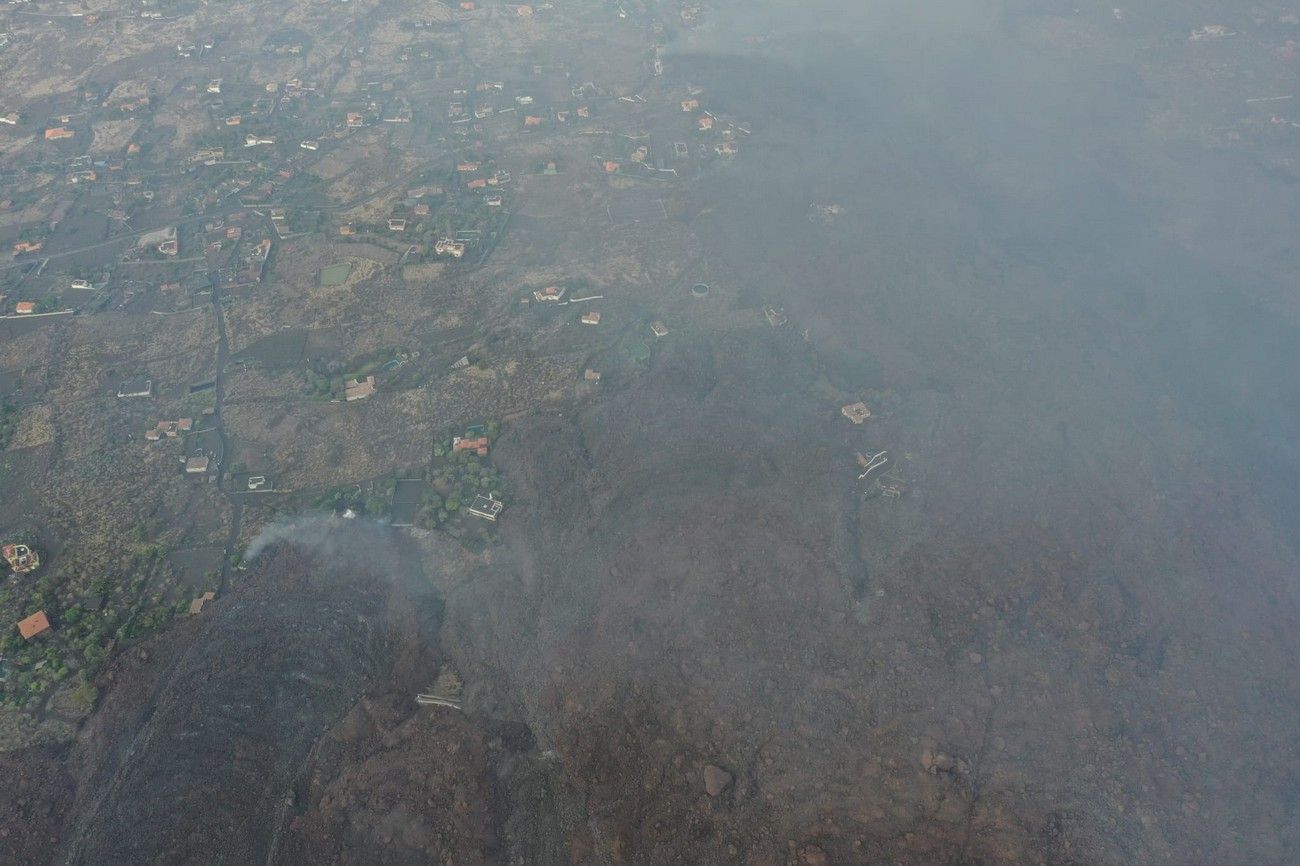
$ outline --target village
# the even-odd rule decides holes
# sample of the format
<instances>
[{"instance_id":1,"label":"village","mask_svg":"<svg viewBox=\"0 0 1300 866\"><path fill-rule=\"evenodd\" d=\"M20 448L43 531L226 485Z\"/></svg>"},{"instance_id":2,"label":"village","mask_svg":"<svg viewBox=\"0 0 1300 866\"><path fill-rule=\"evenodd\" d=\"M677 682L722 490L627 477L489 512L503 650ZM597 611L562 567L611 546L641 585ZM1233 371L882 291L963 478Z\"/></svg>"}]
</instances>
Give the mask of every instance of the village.
<instances>
[{"instance_id":1,"label":"village","mask_svg":"<svg viewBox=\"0 0 1300 866\"><path fill-rule=\"evenodd\" d=\"M1291 862L1293 642L1286 640L1296 519L1293 477L1294 196L1300 16L1287 2L1112 5L708 0L4 0L0 9L0 718L0 863L244 862L290 863L984 863Z\"/></svg>"},{"instance_id":2,"label":"village","mask_svg":"<svg viewBox=\"0 0 1300 866\"><path fill-rule=\"evenodd\" d=\"M634 374L706 298L665 274L651 293L591 261L566 269L520 265L517 253L497 254L503 239L535 233L530 207L569 207L617 246L659 235L672 244L672 217L697 179L742 155L751 127L711 102L705 88L670 74L661 55L671 35L698 25L704 10L692 3L629 6L612 15L540 5L457 1L422 10L368 13L344 29L285 25L231 32L191 4L140 17L119 7L60 21L58 41L99 40L107 31L176 34L174 51L158 65L109 81L90 70L67 89L24 95L17 80L0 97L0 240L13 254L0 268L0 398L5 414L4 481L12 490L46 490L44 509L16 495L0 518L9 575L0 593L0 613L13 624L0 645L0 678L8 743L54 734L79 704L99 663L177 616L196 615L237 580L241 549L267 523L309 510L384 521L402 532L449 532L470 552L483 550L509 512L511 492L490 458L502 425L528 411L592 397L611 381ZM547 41L611 29L634 52L602 58L587 70L549 60ZM45 52L52 32L40 21L10 14L3 54L12 60ZM72 449L97 462L90 480L54 455ZM131 537L127 558L91 537ZM75 394L75 417L53 408L61 394ZM129 502L166 502L186 519ZM66 344L64 360L50 363L51 341ZM91 377L68 381L83 358Z\"/></svg>"}]
</instances>

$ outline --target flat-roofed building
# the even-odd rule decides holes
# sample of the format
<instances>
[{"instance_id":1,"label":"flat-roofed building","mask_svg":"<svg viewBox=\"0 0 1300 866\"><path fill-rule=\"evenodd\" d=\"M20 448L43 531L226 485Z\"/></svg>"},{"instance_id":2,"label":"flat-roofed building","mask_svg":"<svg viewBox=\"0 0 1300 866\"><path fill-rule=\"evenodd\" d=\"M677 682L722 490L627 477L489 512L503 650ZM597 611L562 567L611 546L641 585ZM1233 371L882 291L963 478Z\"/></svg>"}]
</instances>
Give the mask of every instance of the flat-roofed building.
<instances>
[{"instance_id":1,"label":"flat-roofed building","mask_svg":"<svg viewBox=\"0 0 1300 866\"><path fill-rule=\"evenodd\" d=\"M119 387L117 395L120 398L147 397L152 395L152 381L149 379L142 379L138 380L127 380L122 382Z\"/></svg>"}]
</instances>

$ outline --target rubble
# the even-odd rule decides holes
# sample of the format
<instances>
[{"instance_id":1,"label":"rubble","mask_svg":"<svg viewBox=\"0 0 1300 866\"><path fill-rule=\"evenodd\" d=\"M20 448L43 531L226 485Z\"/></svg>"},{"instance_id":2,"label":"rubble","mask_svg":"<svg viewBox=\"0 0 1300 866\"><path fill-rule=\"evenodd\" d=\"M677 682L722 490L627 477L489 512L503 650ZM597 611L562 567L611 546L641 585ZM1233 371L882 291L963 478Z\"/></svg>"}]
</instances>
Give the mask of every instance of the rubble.
<instances>
[{"instance_id":1,"label":"rubble","mask_svg":"<svg viewBox=\"0 0 1300 866\"><path fill-rule=\"evenodd\" d=\"M703 775L706 794L711 797L716 797L723 793L732 782L734 777L728 772L715 764L709 764L704 767Z\"/></svg>"}]
</instances>

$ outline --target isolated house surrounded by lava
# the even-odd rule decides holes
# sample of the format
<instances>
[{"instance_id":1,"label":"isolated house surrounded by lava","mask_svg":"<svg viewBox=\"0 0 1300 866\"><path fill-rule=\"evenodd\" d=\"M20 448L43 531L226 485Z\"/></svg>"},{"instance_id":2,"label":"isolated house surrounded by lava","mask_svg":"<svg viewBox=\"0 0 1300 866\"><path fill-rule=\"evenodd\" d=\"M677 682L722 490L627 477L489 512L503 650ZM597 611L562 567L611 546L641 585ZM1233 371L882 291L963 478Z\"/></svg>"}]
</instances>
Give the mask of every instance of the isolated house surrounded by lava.
<instances>
[{"instance_id":1,"label":"isolated house surrounded by lava","mask_svg":"<svg viewBox=\"0 0 1300 866\"><path fill-rule=\"evenodd\" d=\"M33 571L41 564L38 554L27 545L18 543L3 546L0 551L12 571L18 574L25 574Z\"/></svg>"}]
</instances>

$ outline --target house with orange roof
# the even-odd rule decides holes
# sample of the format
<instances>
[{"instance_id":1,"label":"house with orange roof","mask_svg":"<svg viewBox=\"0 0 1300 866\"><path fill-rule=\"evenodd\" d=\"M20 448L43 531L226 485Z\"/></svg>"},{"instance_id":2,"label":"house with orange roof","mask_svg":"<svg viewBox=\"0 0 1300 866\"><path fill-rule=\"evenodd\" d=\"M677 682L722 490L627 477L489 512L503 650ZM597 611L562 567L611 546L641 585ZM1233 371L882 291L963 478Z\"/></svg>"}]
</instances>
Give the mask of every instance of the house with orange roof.
<instances>
[{"instance_id":1,"label":"house with orange roof","mask_svg":"<svg viewBox=\"0 0 1300 866\"><path fill-rule=\"evenodd\" d=\"M159 441L164 435L168 438L177 438L183 433L192 431L193 422L192 418L181 418L175 421L160 421L152 428L145 432L145 438L150 441Z\"/></svg>"},{"instance_id":2,"label":"house with orange roof","mask_svg":"<svg viewBox=\"0 0 1300 866\"><path fill-rule=\"evenodd\" d=\"M453 453L459 453L468 451L474 453L480 457L486 457L488 453L489 439L485 436L478 437L453 437Z\"/></svg>"},{"instance_id":3,"label":"house with orange roof","mask_svg":"<svg viewBox=\"0 0 1300 866\"><path fill-rule=\"evenodd\" d=\"M41 634L50 630L51 626L46 613L42 610L22 620L17 623L20 634L25 640L29 640Z\"/></svg>"},{"instance_id":4,"label":"house with orange roof","mask_svg":"<svg viewBox=\"0 0 1300 866\"><path fill-rule=\"evenodd\" d=\"M53 141L69 139L75 136L75 132L64 127L55 127L44 130L44 139L47 141Z\"/></svg>"},{"instance_id":5,"label":"house with orange roof","mask_svg":"<svg viewBox=\"0 0 1300 866\"><path fill-rule=\"evenodd\" d=\"M35 302L29 301L19 301L15 306L15 313L19 315L35 314L37 308Z\"/></svg>"},{"instance_id":6,"label":"house with orange roof","mask_svg":"<svg viewBox=\"0 0 1300 866\"><path fill-rule=\"evenodd\" d=\"M207 602L215 600L215 593L212 591L206 591L199 597L192 600L189 609L190 615L195 615L200 613Z\"/></svg>"}]
</instances>

